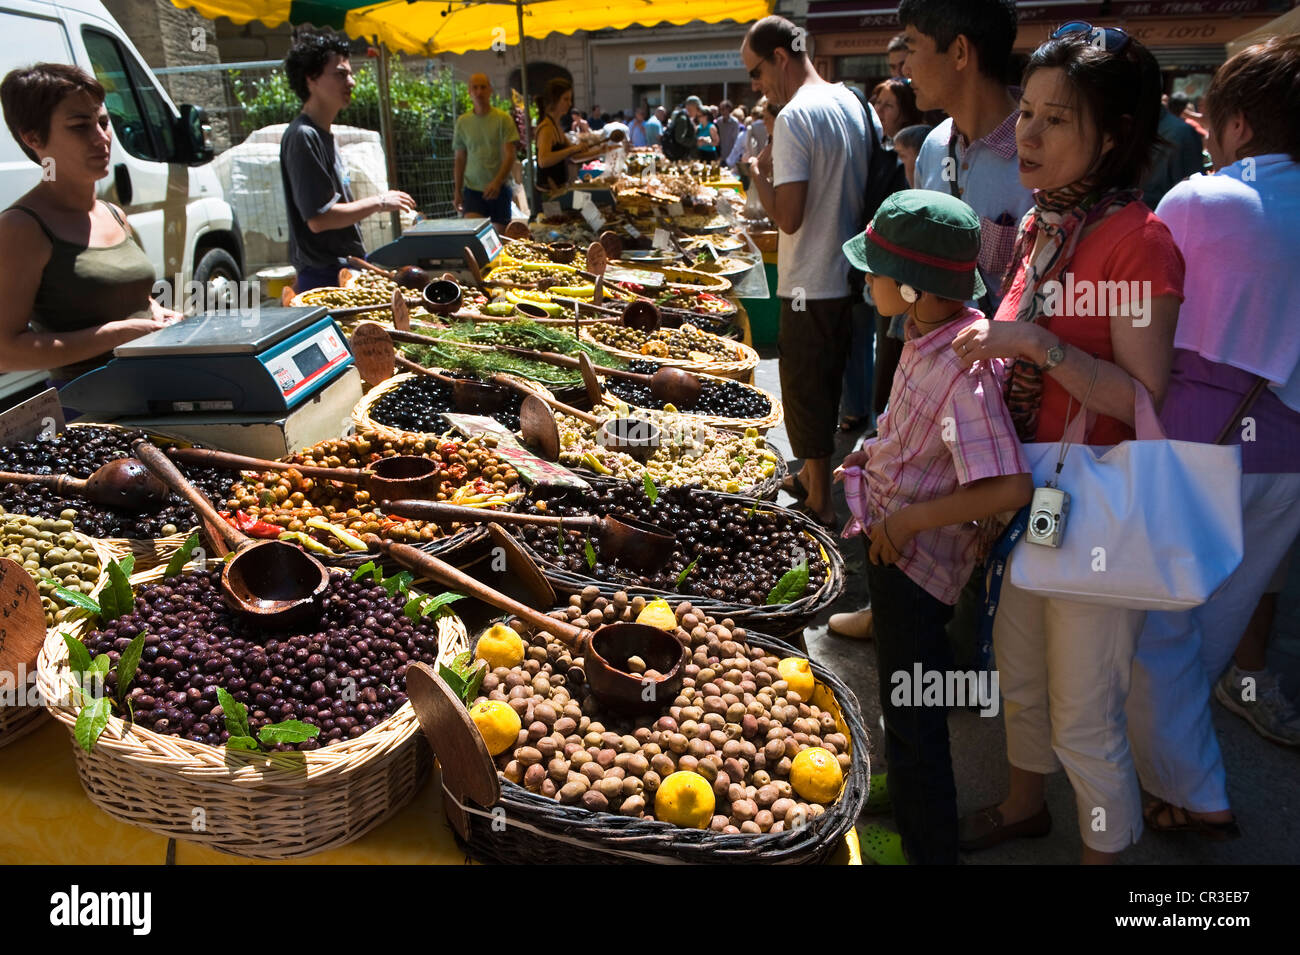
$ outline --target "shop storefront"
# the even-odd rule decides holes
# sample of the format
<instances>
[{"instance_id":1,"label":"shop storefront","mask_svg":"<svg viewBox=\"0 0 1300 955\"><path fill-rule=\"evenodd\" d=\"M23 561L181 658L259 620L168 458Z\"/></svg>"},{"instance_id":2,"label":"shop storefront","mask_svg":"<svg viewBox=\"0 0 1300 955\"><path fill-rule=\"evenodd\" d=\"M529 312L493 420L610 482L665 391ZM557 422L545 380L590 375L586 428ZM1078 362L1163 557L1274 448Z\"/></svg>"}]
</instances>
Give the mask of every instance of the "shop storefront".
<instances>
[{"instance_id":1,"label":"shop storefront","mask_svg":"<svg viewBox=\"0 0 1300 955\"><path fill-rule=\"evenodd\" d=\"M1184 0L1180 2L1122 2L1106 3L1018 3L1019 26L1015 52L1028 53L1042 43L1059 24L1074 18L1121 26L1151 48L1166 74L1166 88L1194 95L1203 89L1214 69L1226 59L1225 44L1263 25L1291 6L1289 0ZM825 76L854 83L871 84L888 76L886 50L889 40L900 31L896 0L811 0L806 23L815 40L814 55L819 71Z\"/></svg>"}]
</instances>

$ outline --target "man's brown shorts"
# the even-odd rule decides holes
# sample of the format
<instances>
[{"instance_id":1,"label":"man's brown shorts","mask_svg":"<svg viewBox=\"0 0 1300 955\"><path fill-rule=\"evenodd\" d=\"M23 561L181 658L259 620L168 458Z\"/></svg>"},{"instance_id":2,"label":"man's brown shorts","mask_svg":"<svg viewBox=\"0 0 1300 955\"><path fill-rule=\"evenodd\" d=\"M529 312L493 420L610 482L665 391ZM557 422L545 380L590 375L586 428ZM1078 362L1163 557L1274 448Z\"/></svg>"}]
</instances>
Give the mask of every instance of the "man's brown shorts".
<instances>
[{"instance_id":1,"label":"man's brown shorts","mask_svg":"<svg viewBox=\"0 0 1300 955\"><path fill-rule=\"evenodd\" d=\"M795 310L790 299L781 299L779 338L779 372L786 427L794 456L800 459L830 457L833 452L843 376L850 345L852 297L805 301L803 310Z\"/></svg>"}]
</instances>

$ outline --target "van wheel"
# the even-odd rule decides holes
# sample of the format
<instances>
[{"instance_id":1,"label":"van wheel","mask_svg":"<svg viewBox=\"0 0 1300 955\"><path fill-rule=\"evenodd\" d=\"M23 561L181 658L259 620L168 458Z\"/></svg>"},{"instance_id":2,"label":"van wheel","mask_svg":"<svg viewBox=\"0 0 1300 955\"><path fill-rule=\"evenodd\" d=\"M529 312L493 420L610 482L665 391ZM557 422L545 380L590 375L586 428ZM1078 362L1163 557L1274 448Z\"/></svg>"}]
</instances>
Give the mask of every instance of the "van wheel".
<instances>
[{"instance_id":1,"label":"van wheel","mask_svg":"<svg viewBox=\"0 0 1300 955\"><path fill-rule=\"evenodd\" d=\"M239 291L237 286L243 275L237 262L226 250L219 248L210 248L201 255L195 269L194 280L204 287L206 302L209 308L218 307L234 308L239 306Z\"/></svg>"}]
</instances>

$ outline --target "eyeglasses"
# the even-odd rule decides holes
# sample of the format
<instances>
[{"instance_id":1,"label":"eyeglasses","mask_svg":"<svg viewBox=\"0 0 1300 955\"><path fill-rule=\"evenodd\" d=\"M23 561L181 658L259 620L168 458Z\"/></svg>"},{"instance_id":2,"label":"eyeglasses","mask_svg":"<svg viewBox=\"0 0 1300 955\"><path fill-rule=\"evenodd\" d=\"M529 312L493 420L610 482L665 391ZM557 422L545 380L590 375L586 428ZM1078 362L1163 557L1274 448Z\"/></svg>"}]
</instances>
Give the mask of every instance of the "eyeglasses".
<instances>
[{"instance_id":1,"label":"eyeglasses","mask_svg":"<svg viewBox=\"0 0 1300 955\"><path fill-rule=\"evenodd\" d=\"M761 74L763 63L772 59L771 55L762 57L762 58L757 66L748 71L751 80L757 81Z\"/></svg>"},{"instance_id":2,"label":"eyeglasses","mask_svg":"<svg viewBox=\"0 0 1300 955\"><path fill-rule=\"evenodd\" d=\"M1132 37L1121 28L1098 28L1085 21L1072 21L1060 26L1051 36L1052 40L1075 33L1086 33L1092 46L1107 52L1119 53L1126 47Z\"/></svg>"}]
</instances>

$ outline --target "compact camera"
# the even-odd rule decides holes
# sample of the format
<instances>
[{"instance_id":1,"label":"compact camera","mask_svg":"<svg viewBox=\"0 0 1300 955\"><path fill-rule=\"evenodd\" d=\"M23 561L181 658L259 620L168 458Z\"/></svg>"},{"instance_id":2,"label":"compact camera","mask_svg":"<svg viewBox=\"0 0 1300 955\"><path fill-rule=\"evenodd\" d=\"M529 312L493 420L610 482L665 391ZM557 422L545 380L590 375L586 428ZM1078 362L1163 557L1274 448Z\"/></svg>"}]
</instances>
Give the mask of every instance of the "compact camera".
<instances>
[{"instance_id":1,"label":"compact camera","mask_svg":"<svg viewBox=\"0 0 1300 955\"><path fill-rule=\"evenodd\" d=\"M1059 547L1062 541L1070 500L1069 494L1062 490L1050 487L1040 487L1035 489L1031 503L1026 538L1028 542L1051 547Z\"/></svg>"}]
</instances>

